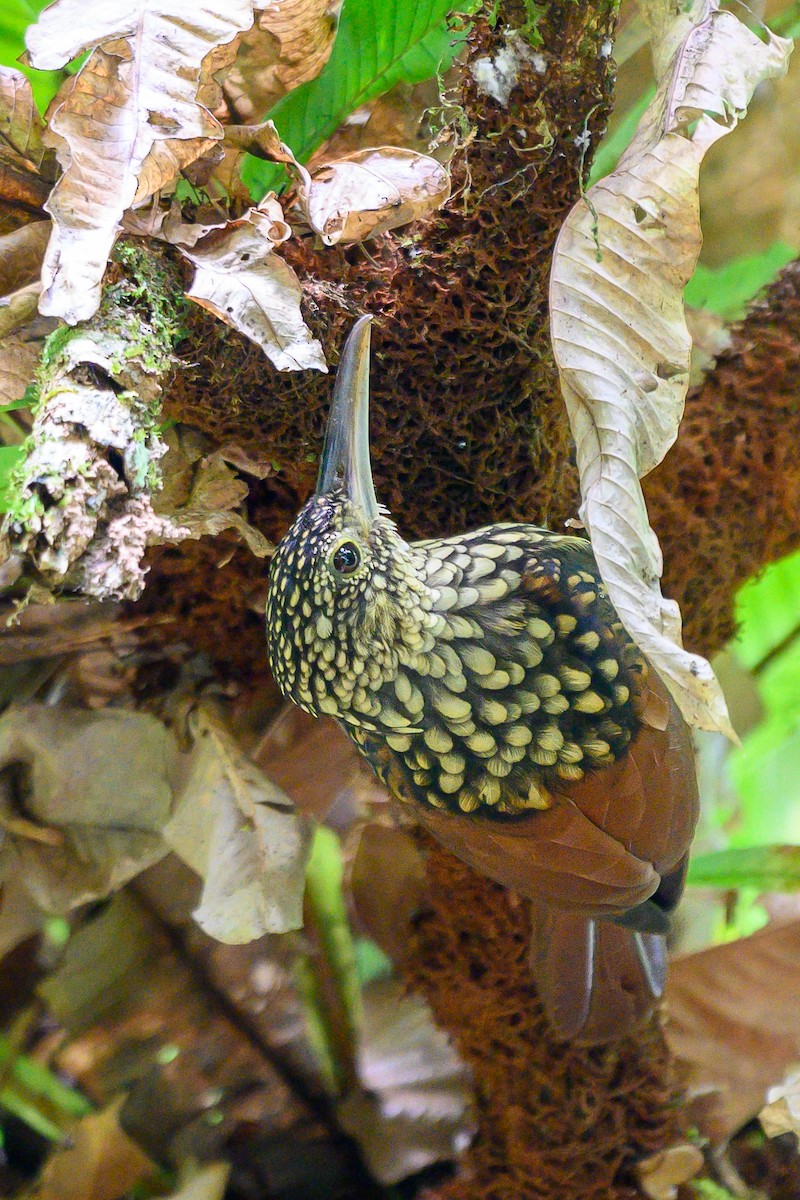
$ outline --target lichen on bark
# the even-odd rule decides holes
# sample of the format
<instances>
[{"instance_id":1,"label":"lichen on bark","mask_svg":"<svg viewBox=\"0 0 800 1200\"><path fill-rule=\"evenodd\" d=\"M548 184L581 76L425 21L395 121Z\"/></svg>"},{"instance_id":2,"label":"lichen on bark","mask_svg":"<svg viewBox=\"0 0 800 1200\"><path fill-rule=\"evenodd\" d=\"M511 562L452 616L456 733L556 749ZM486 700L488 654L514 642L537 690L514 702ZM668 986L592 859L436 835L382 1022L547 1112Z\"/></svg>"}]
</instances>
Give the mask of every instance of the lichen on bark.
<instances>
[{"instance_id":1,"label":"lichen on bark","mask_svg":"<svg viewBox=\"0 0 800 1200\"><path fill-rule=\"evenodd\" d=\"M153 510L152 497L160 486L160 460L167 448L160 435L162 384L181 330L183 303L179 279L165 260L130 244L120 245L99 313L85 324L57 329L46 341L37 377L37 393L32 428L13 476L2 533L4 557L14 559L23 573L53 590L73 590L102 599L136 599L144 588L144 549L153 542L182 538L182 529Z\"/></svg>"}]
</instances>

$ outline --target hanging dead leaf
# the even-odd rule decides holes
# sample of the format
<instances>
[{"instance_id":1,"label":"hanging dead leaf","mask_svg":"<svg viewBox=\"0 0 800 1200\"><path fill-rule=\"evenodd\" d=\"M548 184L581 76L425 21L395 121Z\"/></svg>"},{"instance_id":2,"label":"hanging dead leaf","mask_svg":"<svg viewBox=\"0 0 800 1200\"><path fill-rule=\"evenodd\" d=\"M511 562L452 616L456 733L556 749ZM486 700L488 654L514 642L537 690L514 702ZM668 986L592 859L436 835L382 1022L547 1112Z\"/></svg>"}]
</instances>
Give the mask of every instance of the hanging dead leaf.
<instances>
[{"instance_id":1,"label":"hanging dead leaf","mask_svg":"<svg viewBox=\"0 0 800 1200\"><path fill-rule=\"evenodd\" d=\"M271 932L283 932L301 927L306 862L310 844L310 829L299 817L288 799L240 748L217 714L206 706L195 713L192 724L196 741L186 782L177 811L165 831L165 837L177 854L205 881L195 918L203 930L217 940L233 944L246 943Z\"/></svg>"},{"instance_id":2,"label":"hanging dead leaf","mask_svg":"<svg viewBox=\"0 0 800 1200\"><path fill-rule=\"evenodd\" d=\"M178 768L177 750L172 736L160 722L146 714L108 708L94 712L41 705L9 708L0 720L0 767L3 789L0 799L0 822L5 830L0 842L0 878L17 877L44 912L59 913L110 893L167 852L160 832L170 816Z\"/></svg>"},{"instance_id":3,"label":"hanging dead leaf","mask_svg":"<svg viewBox=\"0 0 800 1200\"><path fill-rule=\"evenodd\" d=\"M197 268L187 296L259 345L278 370L327 369L321 345L312 335L303 319L300 307L302 296L300 284L292 268L272 252L286 238L288 230L278 203L269 197L259 208L209 234L191 250L183 248L183 253Z\"/></svg>"},{"instance_id":4,"label":"hanging dead leaf","mask_svg":"<svg viewBox=\"0 0 800 1200\"><path fill-rule=\"evenodd\" d=\"M766 1104L759 1114L759 1120L767 1136L771 1138L790 1132L800 1139L800 1068L794 1067L786 1076L779 1086L769 1088L766 1095Z\"/></svg>"},{"instance_id":5,"label":"hanging dead leaf","mask_svg":"<svg viewBox=\"0 0 800 1200\"><path fill-rule=\"evenodd\" d=\"M470 1071L453 1049L446 1035L438 1029L424 1000L407 992L398 980L380 980L364 988L364 1013L357 1060L358 1078L362 1090L351 1093L337 1107L337 1116L343 1128L356 1140L375 1179L389 1186L436 1163L455 1159L469 1146L476 1128Z\"/></svg>"},{"instance_id":6,"label":"hanging dead leaf","mask_svg":"<svg viewBox=\"0 0 800 1200\"><path fill-rule=\"evenodd\" d=\"M375 149L364 150L319 168L300 192L302 206L309 224L326 245L357 242L425 217L440 208L449 197L450 186L448 172L436 160L410 150L385 146Z\"/></svg>"},{"instance_id":7,"label":"hanging dead leaf","mask_svg":"<svg viewBox=\"0 0 800 1200\"><path fill-rule=\"evenodd\" d=\"M678 606L660 594L661 552L648 520L639 479L659 463L676 437L688 383L690 342L683 313L683 290L699 254L698 172L706 150L740 120L758 82L785 73L791 43L770 34L764 43L730 12L721 12L709 1L693 11L696 23L665 26L653 56L662 70L656 95L616 170L591 189L571 212L558 239L553 264L550 301L553 347L576 444L582 494L581 518L589 532L602 575L622 621L662 675L689 723L731 733L722 692L706 659L682 651ZM676 28L682 39L673 54Z\"/></svg>"},{"instance_id":8,"label":"hanging dead leaf","mask_svg":"<svg viewBox=\"0 0 800 1200\"><path fill-rule=\"evenodd\" d=\"M348 874L349 889L356 915L365 933L398 965L409 953L409 935L412 919L422 907L427 882L423 858L410 834L393 826L372 822L354 831ZM381 887L375 886L377 880L381 881Z\"/></svg>"},{"instance_id":9,"label":"hanging dead leaf","mask_svg":"<svg viewBox=\"0 0 800 1200\"><path fill-rule=\"evenodd\" d=\"M13 878L3 884L0 896L0 961L21 942L40 931L44 925L46 918L32 900L30 894L18 878Z\"/></svg>"},{"instance_id":10,"label":"hanging dead leaf","mask_svg":"<svg viewBox=\"0 0 800 1200\"><path fill-rule=\"evenodd\" d=\"M117 1200L137 1185L147 1182L154 1183L159 1175L159 1168L120 1127L119 1118L124 1098L120 1097L100 1112L83 1117L78 1123L68 1146L55 1150L46 1163L30 1195L30 1200Z\"/></svg>"},{"instance_id":11,"label":"hanging dead leaf","mask_svg":"<svg viewBox=\"0 0 800 1200\"><path fill-rule=\"evenodd\" d=\"M225 142L232 147L266 160L290 165L308 178L308 174L298 162L290 148L281 140L273 121L268 120L258 124L228 125L225 130Z\"/></svg>"},{"instance_id":12,"label":"hanging dead leaf","mask_svg":"<svg viewBox=\"0 0 800 1200\"><path fill-rule=\"evenodd\" d=\"M337 826L350 824L365 798L365 791L379 791L380 785L337 722L327 717L315 719L292 704L284 704L253 751L253 759L290 798L302 814L324 821L331 813L331 823Z\"/></svg>"},{"instance_id":13,"label":"hanging dead leaf","mask_svg":"<svg viewBox=\"0 0 800 1200\"><path fill-rule=\"evenodd\" d=\"M93 50L85 64L58 96L48 129L64 172L46 205L55 222L44 265L41 309L73 323L90 318L98 307L103 272L125 210L149 188L158 190L174 179L174 170L222 135L221 126L196 97L203 82L203 61L216 47L228 43L252 24L251 0L236 0L200 8L186 0L142 0L121 8L96 0L78 5L72 0L55 0L27 30L26 38L31 64L42 69L57 69L88 48ZM159 142L170 142L170 151L155 148ZM191 144L177 152L176 139Z\"/></svg>"}]
</instances>

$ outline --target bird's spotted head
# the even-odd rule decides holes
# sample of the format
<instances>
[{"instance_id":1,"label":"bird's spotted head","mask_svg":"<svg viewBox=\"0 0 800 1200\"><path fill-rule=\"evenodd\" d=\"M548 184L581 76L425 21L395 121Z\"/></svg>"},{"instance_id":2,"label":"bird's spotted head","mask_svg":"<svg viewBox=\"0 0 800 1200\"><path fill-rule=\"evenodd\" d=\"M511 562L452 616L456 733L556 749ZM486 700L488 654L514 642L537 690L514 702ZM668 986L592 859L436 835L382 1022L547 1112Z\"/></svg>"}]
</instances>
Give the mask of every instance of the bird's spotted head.
<instances>
[{"instance_id":1,"label":"bird's spotted head","mask_svg":"<svg viewBox=\"0 0 800 1200\"><path fill-rule=\"evenodd\" d=\"M279 545L272 561L266 613L270 669L283 693L312 715L327 713L355 723L353 700L358 697L358 724L370 726L366 693L375 693L396 674L398 649L409 640L419 642L426 623L426 594L415 565L414 553L376 500L371 474L368 433L370 317L359 319L345 345L334 392L317 488Z\"/></svg>"}]
</instances>

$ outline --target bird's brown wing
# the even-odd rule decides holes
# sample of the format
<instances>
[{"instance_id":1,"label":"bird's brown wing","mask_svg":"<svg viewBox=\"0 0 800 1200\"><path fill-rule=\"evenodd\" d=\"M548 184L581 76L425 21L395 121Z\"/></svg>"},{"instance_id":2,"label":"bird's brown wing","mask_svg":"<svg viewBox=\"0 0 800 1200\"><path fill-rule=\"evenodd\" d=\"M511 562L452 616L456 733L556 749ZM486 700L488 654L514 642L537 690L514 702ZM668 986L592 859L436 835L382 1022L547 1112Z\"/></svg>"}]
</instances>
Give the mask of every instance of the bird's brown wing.
<instances>
[{"instance_id":1,"label":"bird's brown wing","mask_svg":"<svg viewBox=\"0 0 800 1200\"><path fill-rule=\"evenodd\" d=\"M531 968L556 1034L592 1043L623 1035L649 1010L662 992L667 968L664 938L649 931L653 917L676 906L682 890L689 847L698 815L698 794L690 733L660 680L653 678L640 698L642 725L627 754L615 764L596 771L576 783L560 785L550 808L506 824L414 805L415 818L449 850L478 871L532 900ZM392 777L394 757L375 746L370 757L394 795L403 795L402 776Z\"/></svg>"},{"instance_id":2,"label":"bird's brown wing","mask_svg":"<svg viewBox=\"0 0 800 1200\"><path fill-rule=\"evenodd\" d=\"M698 812L697 788L690 734L662 683L656 679L651 685L654 696L664 701L663 708L650 703L649 708L667 712L666 728L660 729L645 723L622 760L597 770L577 782L559 784L550 808L506 823L415 806L414 818L456 855L479 872L524 895L585 915L614 917L638 906L657 891L661 878L676 868L688 851ZM386 780L394 794L402 794L402 779ZM390 753L382 769L391 772Z\"/></svg>"}]
</instances>

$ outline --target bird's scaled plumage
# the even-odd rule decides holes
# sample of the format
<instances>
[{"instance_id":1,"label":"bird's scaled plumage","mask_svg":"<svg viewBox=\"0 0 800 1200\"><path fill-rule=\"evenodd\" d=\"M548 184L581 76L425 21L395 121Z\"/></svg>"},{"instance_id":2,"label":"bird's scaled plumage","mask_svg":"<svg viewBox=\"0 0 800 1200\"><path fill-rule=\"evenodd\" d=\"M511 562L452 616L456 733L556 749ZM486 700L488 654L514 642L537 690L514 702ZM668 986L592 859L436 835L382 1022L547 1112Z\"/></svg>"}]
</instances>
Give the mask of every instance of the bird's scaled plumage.
<instances>
[{"instance_id":1,"label":"bird's scaled plumage","mask_svg":"<svg viewBox=\"0 0 800 1200\"><path fill-rule=\"evenodd\" d=\"M273 560L266 608L270 663L280 689L305 711L335 716L396 798L417 804L418 819L465 861L534 901L534 973L556 1028L565 1035L607 1036L647 1005L663 986L663 955L654 928L679 895L685 857L696 819L696 789L688 732L665 691L622 626L606 594L588 542L523 524L500 524L457 537L408 544L374 498L368 451L368 319L361 319L347 343L337 381L318 488L280 544ZM595 917L625 920L633 929L595 929Z\"/></svg>"}]
</instances>

